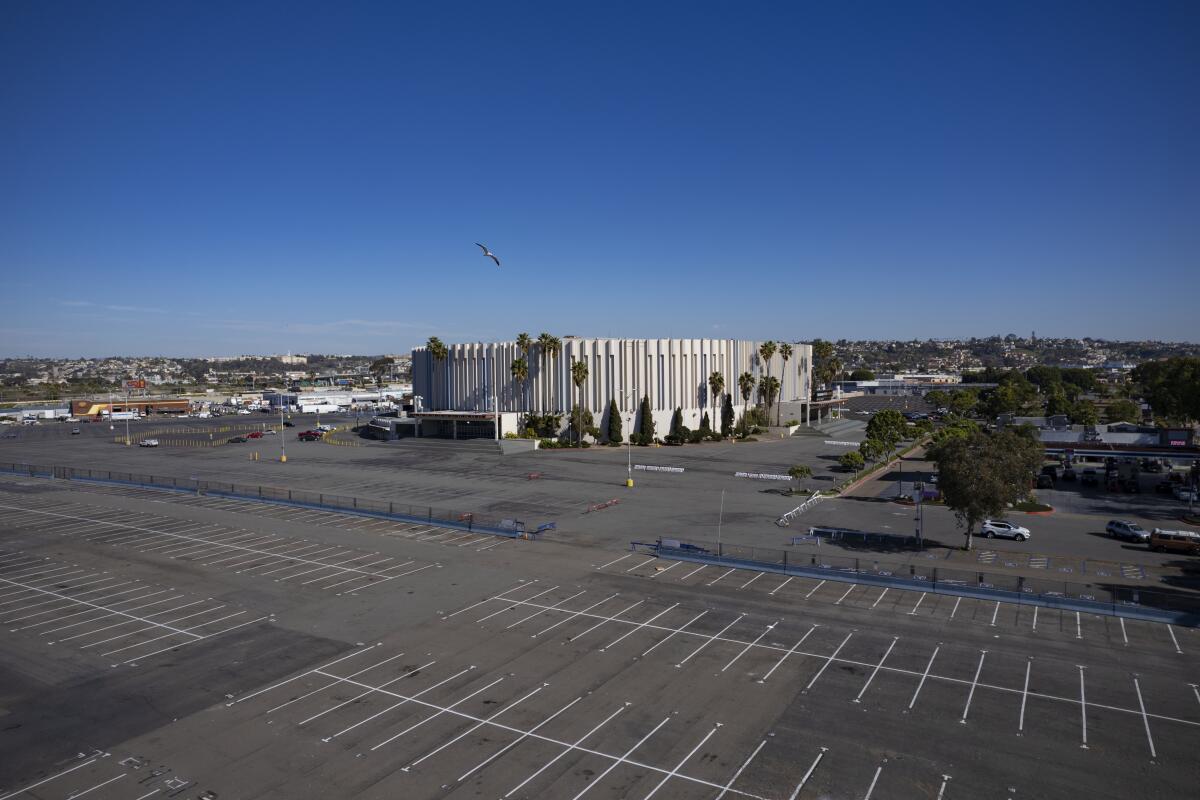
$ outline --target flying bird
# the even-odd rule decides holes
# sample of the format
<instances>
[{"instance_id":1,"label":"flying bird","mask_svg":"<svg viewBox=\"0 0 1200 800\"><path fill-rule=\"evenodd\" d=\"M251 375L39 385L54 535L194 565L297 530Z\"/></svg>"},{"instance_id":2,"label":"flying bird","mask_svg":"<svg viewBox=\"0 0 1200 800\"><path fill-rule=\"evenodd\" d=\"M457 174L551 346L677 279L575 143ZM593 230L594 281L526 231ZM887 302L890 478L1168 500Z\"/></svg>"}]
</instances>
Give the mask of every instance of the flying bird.
<instances>
[{"instance_id":1,"label":"flying bird","mask_svg":"<svg viewBox=\"0 0 1200 800\"><path fill-rule=\"evenodd\" d=\"M484 244L480 243L474 243L480 247L483 252L483 256L491 258L495 262L498 267L500 266L500 261L497 256L488 249Z\"/></svg>"}]
</instances>

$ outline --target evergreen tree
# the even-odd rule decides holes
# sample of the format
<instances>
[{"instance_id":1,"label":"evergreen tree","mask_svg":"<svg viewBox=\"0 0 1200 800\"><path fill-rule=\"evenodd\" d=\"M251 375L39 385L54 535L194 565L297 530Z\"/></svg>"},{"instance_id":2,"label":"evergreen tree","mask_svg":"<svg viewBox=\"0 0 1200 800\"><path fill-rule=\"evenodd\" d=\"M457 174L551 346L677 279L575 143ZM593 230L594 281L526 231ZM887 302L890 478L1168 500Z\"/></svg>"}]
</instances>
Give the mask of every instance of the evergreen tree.
<instances>
[{"instance_id":1,"label":"evergreen tree","mask_svg":"<svg viewBox=\"0 0 1200 800\"><path fill-rule=\"evenodd\" d=\"M670 426L669 435L673 437L678 437L682 436L682 412L681 407L677 407L673 414Z\"/></svg>"},{"instance_id":2,"label":"evergreen tree","mask_svg":"<svg viewBox=\"0 0 1200 800\"><path fill-rule=\"evenodd\" d=\"M655 426L652 415L651 407L649 402L648 395L644 395L640 405L639 415L640 417L640 431L642 438L648 442L653 440L655 433Z\"/></svg>"},{"instance_id":3,"label":"evergreen tree","mask_svg":"<svg viewBox=\"0 0 1200 800\"><path fill-rule=\"evenodd\" d=\"M700 425L700 430L708 434L711 430L711 426L709 414L706 410L703 414L702 419Z\"/></svg>"},{"instance_id":4,"label":"evergreen tree","mask_svg":"<svg viewBox=\"0 0 1200 800\"><path fill-rule=\"evenodd\" d=\"M734 413L731 396L730 394L725 394L721 414L721 435L728 438L732 433L734 422Z\"/></svg>"},{"instance_id":5,"label":"evergreen tree","mask_svg":"<svg viewBox=\"0 0 1200 800\"><path fill-rule=\"evenodd\" d=\"M610 400L608 428L608 441L611 443L619 443L623 441L622 422L621 417L615 399Z\"/></svg>"}]
</instances>

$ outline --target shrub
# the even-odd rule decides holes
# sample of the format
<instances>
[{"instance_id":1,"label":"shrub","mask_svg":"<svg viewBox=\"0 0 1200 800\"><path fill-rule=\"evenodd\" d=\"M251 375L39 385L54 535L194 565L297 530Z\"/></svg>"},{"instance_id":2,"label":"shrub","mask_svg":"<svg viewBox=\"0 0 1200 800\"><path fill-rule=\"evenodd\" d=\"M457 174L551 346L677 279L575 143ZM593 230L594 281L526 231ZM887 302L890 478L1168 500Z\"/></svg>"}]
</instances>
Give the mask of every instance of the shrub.
<instances>
[{"instance_id":1,"label":"shrub","mask_svg":"<svg viewBox=\"0 0 1200 800\"><path fill-rule=\"evenodd\" d=\"M711 436L711 433L702 429L701 430L691 431L688 438L691 443L701 443L707 436Z\"/></svg>"},{"instance_id":2,"label":"shrub","mask_svg":"<svg viewBox=\"0 0 1200 800\"><path fill-rule=\"evenodd\" d=\"M795 419L789 419L783 424L789 427L796 426L801 424L799 420Z\"/></svg>"},{"instance_id":3,"label":"shrub","mask_svg":"<svg viewBox=\"0 0 1200 800\"><path fill-rule=\"evenodd\" d=\"M504 438L507 439L514 440L518 438L517 433L509 431L504 434Z\"/></svg>"}]
</instances>

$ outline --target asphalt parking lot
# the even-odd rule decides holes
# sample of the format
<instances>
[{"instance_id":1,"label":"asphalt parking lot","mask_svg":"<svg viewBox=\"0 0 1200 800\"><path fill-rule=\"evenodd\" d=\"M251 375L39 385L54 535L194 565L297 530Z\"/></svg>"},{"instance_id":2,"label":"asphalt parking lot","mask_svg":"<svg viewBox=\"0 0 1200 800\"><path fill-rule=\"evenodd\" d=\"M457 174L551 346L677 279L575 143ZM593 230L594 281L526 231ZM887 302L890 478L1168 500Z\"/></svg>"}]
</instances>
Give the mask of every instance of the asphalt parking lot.
<instances>
[{"instance_id":1,"label":"asphalt parking lot","mask_svg":"<svg viewBox=\"0 0 1200 800\"><path fill-rule=\"evenodd\" d=\"M593 537L584 526L545 540L524 541L322 511L147 489L0 477L0 720L0 798L402 797L877 798L1190 796L1199 775L1200 697L1195 684L1200 635L1192 628L649 558L624 549L633 502L590 514L615 530ZM319 463L334 481L353 481L354 460ZM342 458L347 449L318 445L321 457ZM196 461L213 470L221 464L207 451ZM443 459L462 468L472 455ZM409 467L396 481L420 480Z\"/></svg>"}]
</instances>

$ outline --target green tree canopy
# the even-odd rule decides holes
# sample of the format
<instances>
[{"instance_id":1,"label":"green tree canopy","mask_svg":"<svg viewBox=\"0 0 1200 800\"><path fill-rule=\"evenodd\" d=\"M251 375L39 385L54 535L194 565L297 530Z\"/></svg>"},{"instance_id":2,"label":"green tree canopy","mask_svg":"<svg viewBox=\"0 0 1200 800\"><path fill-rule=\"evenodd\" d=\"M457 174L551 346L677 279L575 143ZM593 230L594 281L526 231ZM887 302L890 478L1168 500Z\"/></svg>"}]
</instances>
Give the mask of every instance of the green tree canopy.
<instances>
[{"instance_id":1,"label":"green tree canopy","mask_svg":"<svg viewBox=\"0 0 1200 800\"><path fill-rule=\"evenodd\" d=\"M732 433L734 422L734 413L731 395L726 393L723 400L721 412L721 435L728 438Z\"/></svg>"},{"instance_id":2,"label":"green tree canopy","mask_svg":"<svg viewBox=\"0 0 1200 800\"><path fill-rule=\"evenodd\" d=\"M1143 363L1133 370L1132 377L1143 397L1150 405L1155 415L1169 421L1187 424L1200 418L1200 357L1176 357L1168 359Z\"/></svg>"},{"instance_id":3,"label":"green tree canopy","mask_svg":"<svg viewBox=\"0 0 1200 800\"><path fill-rule=\"evenodd\" d=\"M902 414L894 409L883 409L872 416L866 428L866 435L868 439L874 439L884 446L886 452L892 451L900 441L904 439L907 433L907 423Z\"/></svg>"},{"instance_id":4,"label":"green tree canopy","mask_svg":"<svg viewBox=\"0 0 1200 800\"><path fill-rule=\"evenodd\" d=\"M644 395L639 408L639 419L640 433L643 438L651 441L655 435L655 424L653 418L651 406L647 395Z\"/></svg>"},{"instance_id":5,"label":"green tree canopy","mask_svg":"<svg viewBox=\"0 0 1200 800\"><path fill-rule=\"evenodd\" d=\"M1070 419L1073 424L1080 425L1093 425L1097 424L1099 420L1099 416L1097 408L1094 402L1084 399L1080 399L1074 403L1069 412Z\"/></svg>"},{"instance_id":6,"label":"green tree canopy","mask_svg":"<svg viewBox=\"0 0 1200 800\"><path fill-rule=\"evenodd\" d=\"M871 381L875 380L875 373L869 369L859 368L850 373L850 380L857 381Z\"/></svg>"},{"instance_id":7,"label":"green tree canopy","mask_svg":"<svg viewBox=\"0 0 1200 800\"><path fill-rule=\"evenodd\" d=\"M839 464L845 469L857 472L865 466L865 461L863 455L858 451L851 450L842 454L839 459Z\"/></svg>"},{"instance_id":8,"label":"green tree canopy","mask_svg":"<svg viewBox=\"0 0 1200 800\"><path fill-rule=\"evenodd\" d=\"M965 549L971 550L972 537L979 524L985 519L1002 515L1008 504L1019 502L1029 494L1030 483L1043 460L1043 452L1039 442L1020 431L1003 431L992 435L977 432L967 435L948 438L933 450L933 456L938 468L939 486L947 506L954 510L959 525L965 527Z\"/></svg>"},{"instance_id":9,"label":"green tree canopy","mask_svg":"<svg viewBox=\"0 0 1200 800\"><path fill-rule=\"evenodd\" d=\"M812 471L811 467L801 464L794 465L788 469L788 474L793 478L797 480L804 480L812 476Z\"/></svg>"},{"instance_id":10,"label":"green tree canopy","mask_svg":"<svg viewBox=\"0 0 1200 800\"><path fill-rule=\"evenodd\" d=\"M969 416L976 407L978 400L978 396L974 391L968 390L961 390L950 393L948 403L948 407L953 414L963 417Z\"/></svg>"},{"instance_id":11,"label":"green tree canopy","mask_svg":"<svg viewBox=\"0 0 1200 800\"><path fill-rule=\"evenodd\" d=\"M1141 411L1137 403L1127 399L1118 399L1109 404L1106 409L1106 421L1110 423L1119 422L1139 422L1141 419Z\"/></svg>"}]
</instances>

